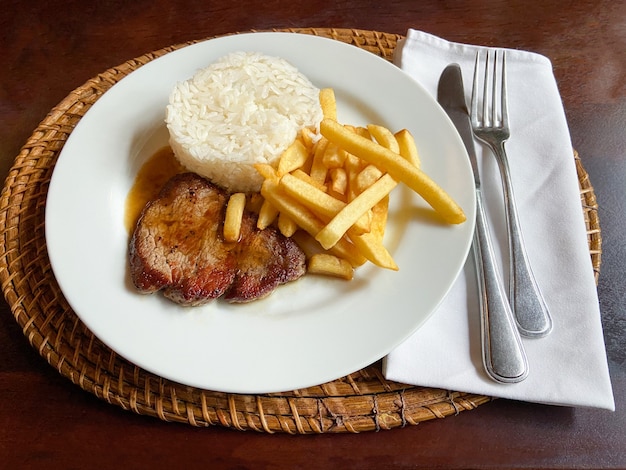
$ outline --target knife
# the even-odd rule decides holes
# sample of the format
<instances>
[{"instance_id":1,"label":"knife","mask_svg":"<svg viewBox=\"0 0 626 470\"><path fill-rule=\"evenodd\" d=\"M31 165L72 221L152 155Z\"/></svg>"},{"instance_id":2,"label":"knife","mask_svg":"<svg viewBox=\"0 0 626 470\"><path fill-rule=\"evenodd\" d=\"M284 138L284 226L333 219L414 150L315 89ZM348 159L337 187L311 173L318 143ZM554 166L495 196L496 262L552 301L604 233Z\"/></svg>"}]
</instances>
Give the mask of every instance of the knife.
<instances>
[{"instance_id":1,"label":"knife","mask_svg":"<svg viewBox=\"0 0 626 470\"><path fill-rule=\"evenodd\" d=\"M522 343L498 268L491 239L483 201L479 170L477 164L473 138L465 96L461 71L459 64L451 64L445 68L440 77L438 88L438 101L448 115L461 137L468 153L473 172L476 196L476 226L472 245L476 268L481 322L481 333L483 364L488 375L499 383L513 383L523 381L528 376L528 363Z\"/></svg>"}]
</instances>

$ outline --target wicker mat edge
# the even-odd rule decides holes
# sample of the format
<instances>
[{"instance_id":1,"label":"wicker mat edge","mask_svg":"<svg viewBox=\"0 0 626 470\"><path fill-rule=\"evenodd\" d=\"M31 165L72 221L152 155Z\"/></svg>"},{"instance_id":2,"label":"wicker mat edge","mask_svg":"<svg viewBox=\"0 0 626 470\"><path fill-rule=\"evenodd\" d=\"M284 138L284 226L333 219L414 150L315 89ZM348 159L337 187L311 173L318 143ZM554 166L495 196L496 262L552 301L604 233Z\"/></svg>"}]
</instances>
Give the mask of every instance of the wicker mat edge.
<instances>
[{"instance_id":1,"label":"wicker mat edge","mask_svg":"<svg viewBox=\"0 0 626 470\"><path fill-rule=\"evenodd\" d=\"M298 434L359 432L394 428L457 414L462 411L475 409L493 398L485 396L402 384L385 380L380 361L345 377L314 387L282 393L259 395L240 395L198 389L172 382L147 372L122 358L99 341L82 323L67 304L53 275L47 255L44 233L45 200L52 172L60 151L76 124L101 95L122 78L151 60L194 42L189 42L151 52L103 72L73 91L52 110L34 131L16 158L3 188L0 200L0 224L2 231L0 242L0 278L3 292L16 320L30 344L58 372L86 391L107 402L142 415L198 426L216 425L235 429ZM400 35L353 29L300 28L275 30L319 35L351 44L390 60ZM581 190L581 201L587 225L590 253L597 281L601 259L601 235L594 192L578 155L574 154Z\"/></svg>"}]
</instances>

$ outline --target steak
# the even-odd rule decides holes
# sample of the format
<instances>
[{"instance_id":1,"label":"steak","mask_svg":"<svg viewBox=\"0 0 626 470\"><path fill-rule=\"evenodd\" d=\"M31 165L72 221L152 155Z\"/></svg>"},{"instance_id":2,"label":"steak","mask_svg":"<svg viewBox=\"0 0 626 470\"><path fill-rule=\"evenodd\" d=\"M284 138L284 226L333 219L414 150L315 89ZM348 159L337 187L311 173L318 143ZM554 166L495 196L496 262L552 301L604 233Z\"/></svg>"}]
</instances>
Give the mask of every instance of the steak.
<instances>
[{"instance_id":1,"label":"steak","mask_svg":"<svg viewBox=\"0 0 626 470\"><path fill-rule=\"evenodd\" d=\"M130 272L133 283L140 293L163 291L164 296L179 304L189 306L200 305L223 296L228 302L247 302L266 297L279 285L298 279L306 272L305 254L292 239L284 236L273 226L263 230L256 229L256 214L244 211L240 239L237 243L227 243L223 237L223 222L229 195L226 191L194 173L185 173L175 176L166 183L157 198L149 202L143 210L131 238L129 250Z\"/></svg>"}]
</instances>

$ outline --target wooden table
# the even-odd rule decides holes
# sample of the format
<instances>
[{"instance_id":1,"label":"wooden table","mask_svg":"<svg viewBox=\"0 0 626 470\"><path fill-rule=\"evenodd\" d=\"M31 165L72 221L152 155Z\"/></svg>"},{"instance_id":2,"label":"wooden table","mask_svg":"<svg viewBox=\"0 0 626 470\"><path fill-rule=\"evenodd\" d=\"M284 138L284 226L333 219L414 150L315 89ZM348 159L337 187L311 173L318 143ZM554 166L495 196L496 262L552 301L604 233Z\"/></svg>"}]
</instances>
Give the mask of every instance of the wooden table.
<instances>
[{"instance_id":1,"label":"wooden table","mask_svg":"<svg viewBox=\"0 0 626 470\"><path fill-rule=\"evenodd\" d=\"M47 112L71 91L99 73L142 54L174 44L234 32L294 27L353 28L403 34L412 26L454 41L518 48L542 53L552 60L570 127L574 146L579 152L598 199L603 241L602 264L598 290L617 411L563 408L497 400L461 414L388 431L300 436L235 431L218 427L198 428L137 415L106 403L59 376L30 346L3 299L0 304L0 468L83 468L87 467L164 468L500 468L524 467L543 468L626 468L626 381L625 326L626 204L626 3L617 1L484 1L464 2L410 1L310 2L302 5L280 0L260 2L253 8L242 2L225 3L151 0L93 2L71 1L1 1L0 44L3 59L0 71L0 176L4 179L22 145Z\"/></svg>"}]
</instances>

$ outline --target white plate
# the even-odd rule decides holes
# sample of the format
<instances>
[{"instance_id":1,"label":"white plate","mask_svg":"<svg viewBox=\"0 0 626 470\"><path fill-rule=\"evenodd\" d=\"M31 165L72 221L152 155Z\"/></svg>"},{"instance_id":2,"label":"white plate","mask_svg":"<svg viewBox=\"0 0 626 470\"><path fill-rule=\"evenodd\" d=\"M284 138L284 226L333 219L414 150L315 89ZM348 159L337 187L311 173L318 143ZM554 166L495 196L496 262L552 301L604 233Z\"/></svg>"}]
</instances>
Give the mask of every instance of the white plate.
<instances>
[{"instance_id":1,"label":"white plate","mask_svg":"<svg viewBox=\"0 0 626 470\"><path fill-rule=\"evenodd\" d=\"M117 83L94 104L68 138L52 176L46 208L46 240L53 271L66 298L78 316L97 337L123 357L156 375L188 385L223 392L256 393L285 391L320 384L354 372L378 360L415 331L432 314L453 283L463 265L471 244L475 203L471 170L461 139L440 107L415 81L383 59L362 49L329 39L290 33L250 33L223 37L185 47L146 64ZM127 264L127 234L124 224L125 200L139 166L167 142L164 112L170 91L177 81L188 79L194 72L227 53L244 49L282 57L294 64L319 87L333 87L337 96L339 120L354 124L378 123L395 130L407 127L416 138L425 171L450 192L467 213L468 222L454 227L437 222L425 202L401 186L393 194L386 243L401 269L399 273L368 266L360 268L352 282L309 276L277 289L269 298L244 305L232 305L219 301L197 308L182 308L156 295L137 295L129 280Z\"/></svg>"}]
</instances>

